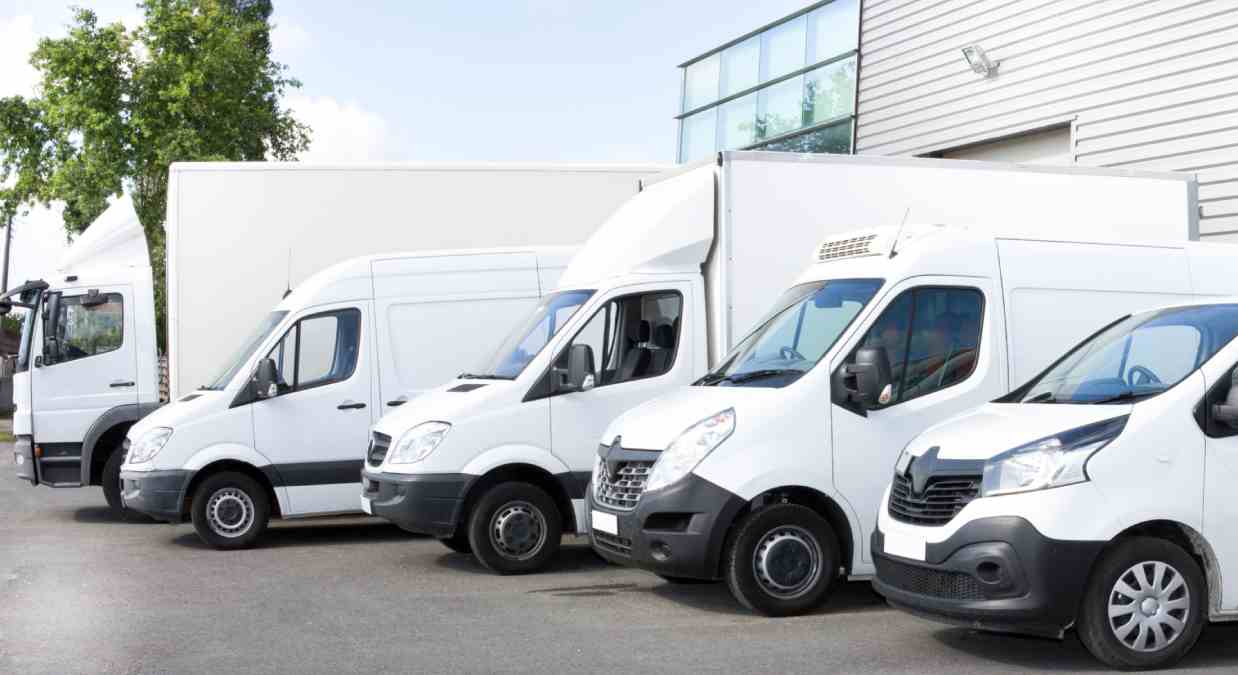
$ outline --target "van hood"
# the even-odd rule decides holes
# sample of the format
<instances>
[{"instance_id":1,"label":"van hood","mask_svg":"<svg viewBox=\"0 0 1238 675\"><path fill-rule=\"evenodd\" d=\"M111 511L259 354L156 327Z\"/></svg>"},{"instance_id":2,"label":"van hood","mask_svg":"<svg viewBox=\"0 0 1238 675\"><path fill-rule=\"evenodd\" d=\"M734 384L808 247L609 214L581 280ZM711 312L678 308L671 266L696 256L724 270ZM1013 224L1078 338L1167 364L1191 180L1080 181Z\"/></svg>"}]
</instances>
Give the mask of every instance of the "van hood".
<instances>
[{"instance_id":1,"label":"van hood","mask_svg":"<svg viewBox=\"0 0 1238 675\"><path fill-rule=\"evenodd\" d=\"M626 448L648 450L663 450L677 437L694 424L719 412L732 408L736 410L736 427L741 428L764 416L763 406L772 405L777 398L778 389L751 387L684 386L634 407L617 418L610 424L599 441L606 446L613 443L615 436L622 436L622 446Z\"/></svg>"},{"instance_id":2,"label":"van hood","mask_svg":"<svg viewBox=\"0 0 1238 675\"><path fill-rule=\"evenodd\" d=\"M181 397L177 400L163 406L146 416L133 425L126 435L132 442L151 429L158 427L176 428L188 422L198 422L205 416L227 408L237 393L218 390L198 390Z\"/></svg>"},{"instance_id":3,"label":"van hood","mask_svg":"<svg viewBox=\"0 0 1238 675\"><path fill-rule=\"evenodd\" d=\"M373 430L394 437L423 422L436 421L451 423L471 415L473 411L513 390L518 385L513 380L457 379L439 387L426 391L385 415L374 425Z\"/></svg>"},{"instance_id":4,"label":"van hood","mask_svg":"<svg viewBox=\"0 0 1238 675\"><path fill-rule=\"evenodd\" d=\"M985 460L1019 446L1064 432L1075 428L1129 414L1133 406L1129 404L1044 404L1040 403L1010 404L990 403L947 420L923 432L908 444L906 451L915 456L921 456L931 447L939 448L938 458L951 459Z\"/></svg>"}]
</instances>

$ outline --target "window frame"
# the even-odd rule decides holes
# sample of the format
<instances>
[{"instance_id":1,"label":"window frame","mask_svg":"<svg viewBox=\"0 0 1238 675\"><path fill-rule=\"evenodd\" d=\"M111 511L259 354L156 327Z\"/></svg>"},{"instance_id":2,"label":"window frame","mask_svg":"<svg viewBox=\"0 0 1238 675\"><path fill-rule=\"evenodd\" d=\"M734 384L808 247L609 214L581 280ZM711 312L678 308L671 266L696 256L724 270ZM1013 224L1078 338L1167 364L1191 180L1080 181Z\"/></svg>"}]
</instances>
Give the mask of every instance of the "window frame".
<instances>
[{"instance_id":1,"label":"window frame","mask_svg":"<svg viewBox=\"0 0 1238 675\"><path fill-rule=\"evenodd\" d=\"M362 338L363 324L360 307L346 307L317 312L298 317L292 325L282 334L263 358L270 358L270 353L279 348L279 345L295 330L292 359L293 363L293 377L288 390L280 393L276 398L333 384L349 381L356 373L362 349ZM347 373L333 378L324 378L303 386L299 383L301 352L301 325L303 321L328 316L336 316L339 322L341 315L355 314L357 323L357 352ZM336 353L339 347L339 333L342 323L338 323L336 331Z\"/></svg>"},{"instance_id":2,"label":"window frame","mask_svg":"<svg viewBox=\"0 0 1238 675\"><path fill-rule=\"evenodd\" d=\"M124 294L118 291L105 291L99 289L99 295L109 298L105 304L115 297L120 305L121 314L119 323L120 331L120 342L113 348L104 351L73 358L60 358L63 354L65 344L58 343L57 347L61 354L57 354L57 359L50 363L43 359L43 367L52 367L62 364L73 363L119 351L125 347L128 331L125 330L125 309ZM49 317L47 311L50 307L50 303L45 298L39 311L43 315L34 317L34 320L40 322L40 333L44 347L49 333L49 321L54 321L58 326L61 317ZM66 300L73 299L77 300L76 304L86 310L92 309L81 305L81 299L90 295L89 291L85 291L79 294L67 295L62 290L54 293L60 296L56 309L67 316L67 307ZM33 359L33 325L31 335L31 345L27 355L26 370Z\"/></svg>"}]
</instances>

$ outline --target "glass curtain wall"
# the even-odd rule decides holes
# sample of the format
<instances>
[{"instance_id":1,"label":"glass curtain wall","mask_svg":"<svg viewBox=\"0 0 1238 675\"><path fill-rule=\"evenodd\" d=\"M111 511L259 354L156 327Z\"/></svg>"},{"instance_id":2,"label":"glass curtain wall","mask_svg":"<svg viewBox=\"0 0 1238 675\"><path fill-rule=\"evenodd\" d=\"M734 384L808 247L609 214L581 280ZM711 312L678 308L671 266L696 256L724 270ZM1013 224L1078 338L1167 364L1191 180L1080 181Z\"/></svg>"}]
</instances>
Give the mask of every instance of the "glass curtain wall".
<instances>
[{"instance_id":1,"label":"glass curtain wall","mask_svg":"<svg viewBox=\"0 0 1238 675\"><path fill-rule=\"evenodd\" d=\"M680 163L702 158L718 150L757 149L799 152L850 153L854 111L858 46L859 0L832 0L820 3L720 49L682 65L683 76L678 157Z\"/></svg>"}]
</instances>

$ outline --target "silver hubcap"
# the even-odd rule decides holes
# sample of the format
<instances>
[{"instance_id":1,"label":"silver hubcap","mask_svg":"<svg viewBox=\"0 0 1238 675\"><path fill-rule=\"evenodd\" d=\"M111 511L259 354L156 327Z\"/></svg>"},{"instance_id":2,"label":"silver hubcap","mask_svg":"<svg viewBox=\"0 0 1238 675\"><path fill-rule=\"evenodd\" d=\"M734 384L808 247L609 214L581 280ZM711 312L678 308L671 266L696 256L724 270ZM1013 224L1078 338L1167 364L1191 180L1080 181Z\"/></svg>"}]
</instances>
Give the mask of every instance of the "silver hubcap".
<instances>
[{"instance_id":1,"label":"silver hubcap","mask_svg":"<svg viewBox=\"0 0 1238 675\"><path fill-rule=\"evenodd\" d=\"M206 507L207 520L211 530L221 536L231 538L242 536L249 530L254 521L254 505L249 495L237 488L225 487L212 493Z\"/></svg>"},{"instance_id":2,"label":"silver hubcap","mask_svg":"<svg viewBox=\"0 0 1238 675\"><path fill-rule=\"evenodd\" d=\"M1157 652L1172 644L1184 631L1189 618L1190 604L1189 589L1183 576L1173 567L1160 561L1140 562L1131 567L1118 578L1109 596L1108 612L1111 629L1120 642L1130 649L1141 652Z\"/></svg>"},{"instance_id":3,"label":"silver hubcap","mask_svg":"<svg viewBox=\"0 0 1238 675\"><path fill-rule=\"evenodd\" d=\"M522 561L532 558L543 548L547 537L545 518L539 509L526 501L515 501L505 504L496 511L490 522L490 531L491 543L500 556L509 560Z\"/></svg>"},{"instance_id":4,"label":"silver hubcap","mask_svg":"<svg viewBox=\"0 0 1238 675\"><path fill-rule=\"evenodd\" d=\"M796 526L782 526L767 532L754 552L753 564L755 576L766 592L775 597L783 599L791 599L802 595L814 587L821 575L821 550L815 538L808 531Z\"/></svg>"}]
</instances>

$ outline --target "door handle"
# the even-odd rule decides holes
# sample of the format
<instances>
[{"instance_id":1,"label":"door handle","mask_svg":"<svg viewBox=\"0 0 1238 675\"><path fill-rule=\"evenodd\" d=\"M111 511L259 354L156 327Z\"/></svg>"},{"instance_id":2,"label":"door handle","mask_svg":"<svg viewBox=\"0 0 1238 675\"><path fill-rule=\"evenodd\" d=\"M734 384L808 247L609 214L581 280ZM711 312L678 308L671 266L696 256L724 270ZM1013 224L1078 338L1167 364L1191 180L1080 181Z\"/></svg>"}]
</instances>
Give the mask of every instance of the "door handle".
<instances>
[{"instance_id":1,"label":"door handle","mask_svg":"<svg viewBox=\"0 0 1238 675\"><path fill-rule=\"evenodd\" d=\"M347 400L336 407L340 410L361 409L366 408L366 404L361 402L356 402L349 400Z\"/></svg>"},{"instance_id":2,"label":"door handle","mask_svg":"<svg viewBox=\"0 0 1238 675\"><path fill-rule=\"evenodd\" d=\"M132 387L135 383L132 381L112 381L109 386L112 388L119 388Z\"/></svg>"},{"instance_id":3,"label":"door handle","mask_svg":"<svg viewBox=\"0 0 1238 675\"><path fill-rule=\"evenodd\" d=\"M386 403L387 407L397 407L402 405L406 403L409 399L404 395L402 395L397 398Z\"/></svg>"}]
</instances>

